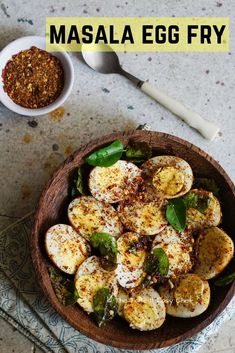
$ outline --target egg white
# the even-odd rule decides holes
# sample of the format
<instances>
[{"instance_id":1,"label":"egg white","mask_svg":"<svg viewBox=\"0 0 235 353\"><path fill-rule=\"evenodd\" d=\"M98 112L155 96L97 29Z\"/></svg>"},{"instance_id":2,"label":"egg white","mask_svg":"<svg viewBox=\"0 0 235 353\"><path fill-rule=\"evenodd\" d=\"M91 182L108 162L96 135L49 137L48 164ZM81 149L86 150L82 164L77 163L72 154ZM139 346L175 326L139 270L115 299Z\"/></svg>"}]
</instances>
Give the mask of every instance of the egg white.
<instances>
[{"instance_id":1,"label":"egg white","mask_svg":"<svg viewBox=\"0 0 235 353\"><path fill-rule=\"evenodd\" d=\"M132 295L131 293L119 286L118 292L116 300L117 300L117 312L119 316L123 317L123 310L125 303L129 300Z\"/></svg>"},{"instance_id":2,"label":"egg white","mask_svg":"<svg viewBox=\"0 0 235 353\"><path fill-rule=\"evenodd\" d=\"M89 241L92 234L96 232L105 232L117 238L122 232L122 225L118 217L116 210L110 205L102 201L99 201L94 198L90 196L82 196L75 199L69 204L68 211L68 217L71 224L83 237Z\"/></svg>"},{"instance_id":3,"label":"egg white","mask_svg":"<svg viewBox=\"0 0 235 353\"><path fill-rule=\"evenodd\" d=\"M104 201L109 203L113 203L118 202L122 200L130 193L136 192L137 189L142 180L141 175L142 171L135 165L133 163L122 160L119 160L113 165L109 167L95 167L91 172L89 178L89 187L92 195L98 200Z\"/></svg>"},{"instance_id":4,"label":"egg white","mask_svg":"<svg viewBox=\"0 0 235 353\"><path fill-rule=\"evenodd\" d=\"M59 269L69 274L74 274L77 268L89 255L91 250L89 245L85 239L74 230L71 226L63 224L57 224L48 229L46 233L45 240L45 245L47 253L50 258Z\"/></svg>"},{"instance_id":5,"label":"egg white","mask_svg":"<svg viewBox=\"0 0 235 353\"><path fill-rule=\"evenodd\" d=\"M210 279L221 273L228 264L232 258L234 254L234 244L232 240L223 230L216 227L212 227L201 231L199 236L196 242L196 262L195 267L193 271L205 279Z\"/></svg>"}]
</instances>

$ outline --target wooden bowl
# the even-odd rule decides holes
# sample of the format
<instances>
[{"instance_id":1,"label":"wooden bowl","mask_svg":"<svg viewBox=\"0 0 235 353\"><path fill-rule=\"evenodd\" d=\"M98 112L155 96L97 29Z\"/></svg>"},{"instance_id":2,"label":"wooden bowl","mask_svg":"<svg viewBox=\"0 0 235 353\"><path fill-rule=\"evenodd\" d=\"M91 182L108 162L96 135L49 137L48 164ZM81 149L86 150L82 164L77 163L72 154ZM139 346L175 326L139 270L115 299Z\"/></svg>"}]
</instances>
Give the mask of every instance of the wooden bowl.
<instances>
[{"instance_id":1,"label":"wooden bowl","mask_svg":"<svg viewBox=\"0 0 235 353\"><path fill-rule=\"evenodd\" d=\"M187 319L168 317L162 327L156 330L146 332L142 332L129 328L128 324L121 318L115 318L103 328L98 327L91 316L89 316L77 305L65 307L58 301L51 284L47 269L49 261L44 248L44 237L47 229L57 223L68 222L66 212L67 207L70 201L69 190L70 177L75 168L83 163L83 157L90 153L94 150L108 144L114 140L119 139L126 145L130 140L145 141L153 147L154 155L166 154L179 156L189 162L196 176L212 177L220 188L220 197L223 215L223 229L234 239L235 219L235 188L231 180L219 164L212 158L200 149L192 144L181 139L165 133L144 131L128 131L130 132L112 134L96 140L78 150L63 163L46 186L41 196L35 218L35 222L32 237L32 257L38 280L47 298L58 313L77 330L95 340L104 344L126 349L148 350L172 345L191 337L210 324L222 311L227 305L233 296L235 289L235 283L225 287L215 287L211 283L211 302L208 309L198 317Z\"/></svg>"}]
</instances>

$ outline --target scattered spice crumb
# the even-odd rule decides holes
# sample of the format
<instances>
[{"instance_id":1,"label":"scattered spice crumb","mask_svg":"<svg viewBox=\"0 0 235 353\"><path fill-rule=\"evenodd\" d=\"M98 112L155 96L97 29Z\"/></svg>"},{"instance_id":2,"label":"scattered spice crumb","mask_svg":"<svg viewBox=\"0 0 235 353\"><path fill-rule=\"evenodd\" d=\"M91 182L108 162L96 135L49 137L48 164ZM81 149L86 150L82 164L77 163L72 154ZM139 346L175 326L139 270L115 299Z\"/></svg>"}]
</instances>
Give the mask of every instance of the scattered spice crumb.
<instances>
[{"instance_id":1,"label":"scattered spice crumb","mask_svg":"<svg viewBox=\"0 0 235 353\"><path fill-rule=\"evenodd\" d=\"M220 82L221 81L216 81L216 84L219 84Z\"/></svg>"},{"instance_id":2,"label":"scattered spice crumb","mask_svg":"<svg viewBox=\"0 0 235 353\"><path fill-rule=\"evenodd\" d=\"M36 128L38 125L37 121L33 120L29 120L31 121L28 121L28 125L33 128Z\"/></svg>"},{"instance_id":3,"label":"scattered spice crumb","mask_svg":"<svg viewBox=\"0 0 235 353\"><path fill-rule=\"evenodd\" d=\"M165 117L161 117L160 121L161 119L163 122L164 118Z\"/></svg>"},{"instance_id":4,"label":"scattered spice crumb","mask_svg":"<svg viewBox=\"0 0 235 353\"><path fill-rule=\"evenodd\" d=\"M148 61L151 62L152 60L151 56L150 58L149 56Z\"/></svg>"},{"instance_id":5,"label":"scattered spice crumb","mask_svg":"<svg viewBox=\"0 0 235 353\"><path fill-rule=\"evenodd\" d=\"M127 109L132 110L134 110L134 107L132 105L128 105L127 108Z\"/></svg>"},{"instance_id":6,"label":"scattered spice crumb","mask_svg":"<svg viewBox=\"0 0 235 353\"><path fill-rule=\"evenodd\" d=\"M221 82L221 86L224 86L225 85L224 82Z\"/></svg>"},{"instance_id":7,"label":"scattered spice crumb","mask_svg":"<svg viewBox=\"0 0 235 353\"><path fill-rule=\"evenodd\" d=\"M57 145L56 143L52 145L52 150L54 151L58 151L59 149L58 143Z\"/></svg>"},{"instance_id":8,"label":"scattered spice crumb","mask_svg":"<svg viewBox=\"0 0 235 353\"><path fill-rule=\"evenodd\" d=\"M203 11L205 11L207 9L203 7L202 10Z\"/></svg>"},{"instance_id":9,"label":"scattered spice crumb","mask_svg":"<svg viewBox=\"0 0 235 353\"><path fill-rule=\"evenodd\" d=\"M24 200L28 199L31 195L32 193L30 188L29 185L25 184L24 183L21 187L21 199Z\"/></svg>"},{"instance_id":10,"label":"scattered spice crumb","mask_svg":"<svg viewBox=\"0 0 235 353\"><path fill-rule=\"evenodd\" d=\"M23 18L19 18L18 17L17 22L21 23L19 22L25 23L29 23L27 24L33 25L33 21L31 19Z\"/></svg>"},{"instance_id":11,"label":"scattered spice crumb","mask_svg":"<svg viewBox=\"0 0 235 353\"><path fill-rule=\"evenodd\" d=\"M7 11L8 7L9 6L6 6L3 2L1 5L1 8L3 12L7 18L10 18L10 16Z\"/></svg>"},{"instance_id":12,"label":"scattered spice crumb","mask_svg":"<svg viewBox=\"0 0 235 353\"><path fill-rule=\"evenodd\" d=\"M98 8L96 8L96 11L99 12L101 10Z\"/></svg>"},{"instance_id":13,"label":"scattered spice crumb","mask_svg":"<svg viewBox=\"0 0 235 353\"><path fill-rule=\"evenodd\" d=\"M83 11L84 14L87 14L88 12L85 8Z\"/></svg>"},{"instance_id":14,"label":"scattered spice crumb","mask_svg":"<svg viewBox=\"0 0 235 353\"><path fill-rule=\"evenodd\" d=\"M209 74L210 71L208 69L204 72L207 74Z\"/></svg>"},{"instance_id":15,"label":"scattered spice crumb","mask_svg":"<svg viewBox=\"0 0 235 353\"><path fill-rule=\"evenodd\" d=\"M50 13L54 13L55 12L55 8L51 5L49 9L49 11Z\"/></svg>"},{"instance_id":16,"label":"scattered spice crumb","mask_svg":"<svg viewBox=\"0 0 235 353\"><path fill-rule=\"evenodd\" d=\"M70 145L66 147L64 151L66 157L67 156L68 156L72 154L73 150L72 145L71 147Z\"/></svg>"},{"instance_id":17,"label":"scattered spice crumb","mask_svg":"<svg viewBox=\"0 0 235 353\"><path fill-rule=\"evenodd\" d=\"M22 139L22 142L26 144L29 144L32 140L32 136L29 134L25 134Z\"/></svg>"},{"instance_id":18,"label":"scattered spice crumb","mask_svg":"<svg viewBox=\"0 0 235 353\"><path fill-rule=\"evenodd\" d=\"M219 131L218 134L220 137L223 135L221 131Z\"/></svg>"},{"instance_id":19,"label":"scattered spice crumb","mask_svg":"<svg viewBox=\"0 0 235 353\"><path fill-rule=\"evenodd\" d=\"M62 119L64 115L65 111L64 107L62 106L58 108L50 113L49 114L49 115L51 119L52 120L58 122L60 122Z\"/></svg>"},{"instance_id":20,"label":"scattered spice crumb","mask_svg":"<svg viewBox=\"0 0 235 353\"><path fill-rule=\"evenodd\" d=\"M105 93L110 93L110 91L106 88L102 88L102 91Z\"/></svg>"},{"instance_id":21,"label":"scattered spice crumb","mask_svg":"<svg viewBox=\"0 0 235 353\"><path fill-rule=\"evenodd\" d=\"M60 9L63 11L65 11L66 7L64 6Z\"/></svg>"},{"instance_id":22,"label":"scattered spice crumb","mask_svg":"<svg viewBox=\"0 0 235 353\"><path fill-rule=\"evenodd\" d=\"M70 116L70 112L69 113L68 111L67 116Z\"/></svg>"},{"instance_id":23,"label":"scattered spice crumb","mask_svg":"<svg viewBox=\"0 0 235 353\"><path fill-rule=\"evenodd\" d=\"M216 5L217 7L221 7L223 4L221 2L217 2Z\"/></svg>"}]
</instances>

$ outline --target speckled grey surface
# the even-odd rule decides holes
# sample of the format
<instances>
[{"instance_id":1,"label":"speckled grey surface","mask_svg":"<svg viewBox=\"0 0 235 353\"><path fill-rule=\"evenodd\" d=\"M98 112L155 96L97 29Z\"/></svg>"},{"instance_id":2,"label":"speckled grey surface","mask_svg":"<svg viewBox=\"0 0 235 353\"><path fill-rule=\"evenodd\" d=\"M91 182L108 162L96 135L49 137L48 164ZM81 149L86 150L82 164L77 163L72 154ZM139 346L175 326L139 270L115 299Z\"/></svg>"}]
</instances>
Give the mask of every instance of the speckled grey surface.
<instances>
[{"instance_id":1,"label":"speckled grey surface","mask_svg":"<svg viewBox=\"0 0 235 353\"><path fill-rule=\"evenodd\" d=\"M234 161L235 137L234 99L235 87L234 75L235 71L234 49L235 39L234 32L235 4L233 0L212 0L202 1L180 0L118 1L114 0L66 1L7 0L0 2L0 23L1 27L0 48L2 48L12 40L21 36L33 34L43 35L45 31L45 16L52 16L181 16L230 16L230 53L146 53L120 54L120 59L125 69L142 78L148 80L209 120L217 122L221 128L221 132L214 142L208 142L177 118L149 98L145 96L122 77L97 74L85 66L76 54L71 54L75 69L75 82L72 94L57 115L49 115L33 118L19 116L9 111L0 104L0 146L1 150L0 171L1 198L0 203L0 229L34 208L43 186L55 168L74 150L91 139L115 131L135 128L139 123L148 122L154 130L168 132L192 142L211 154L222 165L233 180L235 180L235 165ZM31 344L0 320L0 353L21 352L30 352ZM200 352L235 352L235 341L232 335L235 325L231 320Z\"/></svg>"}]
</instances>

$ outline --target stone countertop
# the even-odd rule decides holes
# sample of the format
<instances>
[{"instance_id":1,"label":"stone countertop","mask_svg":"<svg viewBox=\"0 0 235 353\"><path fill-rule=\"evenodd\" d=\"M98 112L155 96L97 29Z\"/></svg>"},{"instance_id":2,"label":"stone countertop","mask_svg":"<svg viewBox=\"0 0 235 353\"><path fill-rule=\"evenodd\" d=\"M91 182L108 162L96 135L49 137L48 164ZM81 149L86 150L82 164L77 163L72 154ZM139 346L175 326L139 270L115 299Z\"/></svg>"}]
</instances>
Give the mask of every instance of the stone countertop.
<instances>
[{"instance_id":1,"label":"stone countertop","mask_svg":"<svg viewBox=\"0 0 235 353\"><path fill-rule=\"evenodd\" d=\"M217 159L234 181L235 179L235 165L234 161L235 139L234 96L235 88L234 73L235 69L234 52L235 38L234 34L235 2L231 0L213 0L201 1L175 0L143 1L132 0L125 1L109 0L108 7L102 0L66 1L6 0L0 2L0 22L1 26L0 49L18 37L28 35L45 35L45 16L52 16L156 16L160 17L169 16L183 17L208 16L213 17L230 16L230 53L120 53L119 57L124 68L142 79L146 79L209 120L217 122L221 128L219 135L212 143L207 141L177 118L139 91L123 78L116 75L103 75L95 73L83 64L76 53L71 54L75 70L75 81L72 94L63 106L55 113L35 118L19 116L10 111L0 104L0 147L1 151L0 170L1 197L0 202L0 229L34 209L43 186L60 163L73 151L90 140L111 132L132 129L141 123L149 123L153 129L173 134L194 143ZM33 347L24 337L10 329L7 324L0 320L0 352L5 353L15 352L17 353L34 351ZM215 337L210 339L200 352L235 352L235 341L233 335L235 325L233 320L224 326Z\"/></svg>"}]
</instances>

